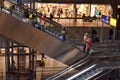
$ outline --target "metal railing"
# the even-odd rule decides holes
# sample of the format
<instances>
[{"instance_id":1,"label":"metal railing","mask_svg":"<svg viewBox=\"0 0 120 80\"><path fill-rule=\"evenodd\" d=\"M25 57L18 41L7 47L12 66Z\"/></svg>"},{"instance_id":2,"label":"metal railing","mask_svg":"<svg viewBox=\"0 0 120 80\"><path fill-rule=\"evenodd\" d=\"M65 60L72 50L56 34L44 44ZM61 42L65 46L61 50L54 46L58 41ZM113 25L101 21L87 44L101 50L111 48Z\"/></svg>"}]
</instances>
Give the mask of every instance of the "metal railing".
<instances>
[{"instance_id":1,"label":"metal railing","mask_svg":"<svg viewBox=\"0 0 120 80\"><path fill-rule=\"evenodd\" d=\"M81 60L78 62L68 67L57 73L53 75L46 79L48 80L52 80L53 78L53 80L64 76L65 77L69 76L79 71L75 68L77 68L87 63L87 59L90 57L88 55L87 57L82 60Z\"/></svg>"},{"instance_id":2,"label":"metal railing","mask_svg":"<svg viewBox=\"0 0 120 80\"><path fill-rule=\"evenodd\" d=\"M53 75L66 68L67 67L40 67L40 68L36 70L36 80L45 80L52 75Z\"/></svg>"}]
</instances>

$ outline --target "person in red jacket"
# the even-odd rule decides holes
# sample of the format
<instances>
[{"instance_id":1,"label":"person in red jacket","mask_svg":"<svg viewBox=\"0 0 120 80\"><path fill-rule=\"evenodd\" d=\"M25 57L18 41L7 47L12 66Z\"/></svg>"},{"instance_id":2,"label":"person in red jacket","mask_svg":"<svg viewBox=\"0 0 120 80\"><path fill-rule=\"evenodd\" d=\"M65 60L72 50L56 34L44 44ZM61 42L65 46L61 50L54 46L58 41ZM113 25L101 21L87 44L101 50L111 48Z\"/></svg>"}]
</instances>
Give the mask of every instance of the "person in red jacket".
<instances>
[{"instance_id":1,"label":"person in red jacket","mask_svg":"<svg viewBox=\"0 0 120 80\"><path fill-rule=\"evenodd\" d=\"M84 51L88 54L89 54L91 45L92 43L91 39L89 35L87 35L86 44L86 51Z\"/></svg>"}]
</instances>

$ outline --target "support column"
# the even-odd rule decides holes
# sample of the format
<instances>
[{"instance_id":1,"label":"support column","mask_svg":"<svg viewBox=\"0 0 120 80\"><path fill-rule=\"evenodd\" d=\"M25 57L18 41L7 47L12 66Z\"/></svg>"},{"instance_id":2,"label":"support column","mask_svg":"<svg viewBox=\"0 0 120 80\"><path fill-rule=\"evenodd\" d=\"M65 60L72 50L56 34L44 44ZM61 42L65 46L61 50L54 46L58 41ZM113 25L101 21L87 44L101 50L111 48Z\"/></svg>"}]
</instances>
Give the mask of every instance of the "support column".
<instances>
[{"instance_id":1,"label":"support column","mask_svg":"<svg viewBox=\"0 0 120 80\"><path fill-rule=\"evenodd\" d=\"M115 0L109 0L113 11L113 13L112 17L117 19L118 12L117 3Z\"/></svg>"},{"instance_id":2,"label":"support column","mask_svg":"<svg viewBox=\"0 0 120 80\"><path fill-rule=\"evenodd\" d=\"M6 49L6 77L7 79L5 80L10 80L8 79L13 80L36 80L36 75L35 62L34 64L35 60L35 56L34 55L35 51L33 49L20 45L14 45L13 43L9 43Z\"/></svg>"},{"instance_id":3,"label":"support column","mask_svg":"<svg viewBox=\"0 0 120 80\"><path fill-rule=\"evenodd\" d=\"M30 3L30 7L31 9L35 9L35 2L31 2L33 3Z\"/></svg>"},{"instance_id":4,"label":"support column","mask_svg":"<svg viewBox=\"0 0 120 80\"><path fill-rule=\"evenodd\" d=\"M78 21L77 20L77 5L75 4L73 5L74 17L74 22Z\"/></svg>"},{"instance_id":5,"label":"support column","mask_svg":"<svg viewBox=\"0 0 120 80\"><path fill-rule=\"evenodd\" d=\"M119 19L120 21L119 17L120 19L119 15L120 17L119 11L117 6L118 6L116 1L114 0L109 0L113 11L112 17L119 20L117 20L118 22L117 21L117 26L118 27L114 28L114 36L113 40L116 39L118 40L119 38L119 34L120 32L118 31L120 26L120 22Z\"/></svg>"}]
</instances>

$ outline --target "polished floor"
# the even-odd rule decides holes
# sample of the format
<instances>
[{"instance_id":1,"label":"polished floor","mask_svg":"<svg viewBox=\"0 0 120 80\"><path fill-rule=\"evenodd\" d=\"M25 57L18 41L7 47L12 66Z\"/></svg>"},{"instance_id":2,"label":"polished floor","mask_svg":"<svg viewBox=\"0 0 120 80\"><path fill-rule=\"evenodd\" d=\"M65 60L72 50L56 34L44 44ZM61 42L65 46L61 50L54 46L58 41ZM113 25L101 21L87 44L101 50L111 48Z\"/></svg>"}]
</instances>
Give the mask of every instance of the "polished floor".
<instances>
[{"instance_id":1,"label":"polished floor","mask_svg":"<svg viewBox=\"0 0 120 80\"><path fill-rule=\"evenodd\" d=\"M77 19L76 23L74 20L75 19L52 19L55 21L65 26L70 27L103 27L101 26L105 27L103 26L107 27L111 26L105 23L102 23L100 19L98 20L94 20L91 22L86 22L82 20L84 19Z\"/></svg>"},{"instance_id":2,"label":"polished floor","mask_svg":"<svg viewBox=\"0 0 120 80\"><path fill-rule=\"evenodd\" d=\"M43 76L43 74L44 76L47 71L47 74L51 75L55 73L55 72L63 69L68 66L66 65L51 58L47 56L46 55L45 66L45 67L36 66L36 80L40 80ZM5 74L6 70L5 67L6 69L5 56L4 55L0 55L0 80L5 80ZM36 55L37 60L40 60L41 59L41 55Z\"/></svg>"}]
</instances>

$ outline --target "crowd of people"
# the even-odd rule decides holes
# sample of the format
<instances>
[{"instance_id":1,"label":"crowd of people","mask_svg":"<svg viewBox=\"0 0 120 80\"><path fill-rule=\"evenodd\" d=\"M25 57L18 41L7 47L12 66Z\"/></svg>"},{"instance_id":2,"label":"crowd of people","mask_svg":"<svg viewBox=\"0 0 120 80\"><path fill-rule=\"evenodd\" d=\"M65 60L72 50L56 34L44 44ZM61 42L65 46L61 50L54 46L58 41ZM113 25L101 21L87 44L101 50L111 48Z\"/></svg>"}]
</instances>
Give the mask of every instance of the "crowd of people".
<instances>
[{"instance_id":1,"label":"crowd of people","mask_svg":"<svg viewBox=\"0 0 120 80\"><path fill-rule=\"evenodd\" d=\"M83 44L83 52L88 53L86 54L90 54L91 46L93 43L97 43L100 42L100 41L97 35L97 31L92 27L91 28L91 32L87 32L84 34L83 41L84 41ZM113 26L108 32L107 36L104 42L112 42L113 40Z\"/></svg>"}]
</instances>

